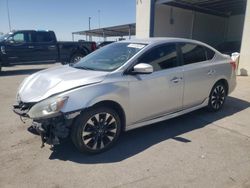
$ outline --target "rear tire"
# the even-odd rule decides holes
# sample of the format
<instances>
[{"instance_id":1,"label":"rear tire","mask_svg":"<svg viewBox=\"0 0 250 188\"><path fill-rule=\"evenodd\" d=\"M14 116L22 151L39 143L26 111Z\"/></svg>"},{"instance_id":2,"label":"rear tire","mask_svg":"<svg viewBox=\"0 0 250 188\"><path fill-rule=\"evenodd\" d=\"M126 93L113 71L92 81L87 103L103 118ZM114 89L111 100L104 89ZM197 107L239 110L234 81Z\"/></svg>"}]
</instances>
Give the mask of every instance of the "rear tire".
<instances>
[{"instance_id":1,"label":"rear tire","mask_svg":"<svg viewBox=\"0 0 250 188\"><path fill-rule=\"evenodd\" d=\"M73 55L72 56L70 59L70 64L74 64L80 61L85 55L84 55L80 53L76 53Z\"/></svg>"},{"instance_id":2,"label":"rear tire","mask_svg":"<svg viewBox=\"0 0 250 188\"><path fill-rule=\"evenodd\" d=\"M222 82L219 82L215 84L212 89L210 93L209 99L208 110L212 112L216 112L220 110L223 106L225 102L227 95L226 87L225 86Z\"/></svg>"},{"instance_id":3,"label":"rear tire","mask_svg":"<svg viewBox=\"0 0 250 188\"><path fill-rule=\"evenodd\" d=\"M78 150L81 152L92 154L95 154L103 152L111 148L115 144L119 137L121 130L121 121L119 116L116 111L110 108L104 107L95 107L85 111L80 115L77 118L73 125L72 124L71 137L72 141Z\"/></svg>"}]
</instances>

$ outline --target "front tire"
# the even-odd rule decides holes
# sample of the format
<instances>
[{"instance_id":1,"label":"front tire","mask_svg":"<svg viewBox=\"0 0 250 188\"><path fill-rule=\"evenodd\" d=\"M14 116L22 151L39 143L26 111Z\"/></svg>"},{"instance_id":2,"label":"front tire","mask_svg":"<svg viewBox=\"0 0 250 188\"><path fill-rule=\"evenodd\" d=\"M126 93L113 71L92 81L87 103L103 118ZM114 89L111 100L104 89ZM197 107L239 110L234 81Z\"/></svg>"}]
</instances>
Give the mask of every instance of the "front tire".
<instances>
[{"instance_id":1,"label":"front tire","mask_svg":"<svg viewBox=\"0 0 250 188\"><path fill-rule=\"evenodd\" d=\"M121 121L119 116L113 109L105 107L96 107L85 111L77 118L73 125L71 133L71 137L72 141L78 150L82 152L93 154L100 153L105 151L112 147L116 142L119 137L121 130Z\"/></svg>"},{"instance_id":2,"label":"front tire","mask_svg":"<svg viewBox=\"0 0 250 188\"><path fill-rule=\"evenodd\" d=\"M219 83L215 84L211 91L209 98L209 102L208 107L209 111L216 112L220 110L223 106L225 102L227 95L227 91L225 85L221 82L217 82Z\"/></svg>"}]
</instances>

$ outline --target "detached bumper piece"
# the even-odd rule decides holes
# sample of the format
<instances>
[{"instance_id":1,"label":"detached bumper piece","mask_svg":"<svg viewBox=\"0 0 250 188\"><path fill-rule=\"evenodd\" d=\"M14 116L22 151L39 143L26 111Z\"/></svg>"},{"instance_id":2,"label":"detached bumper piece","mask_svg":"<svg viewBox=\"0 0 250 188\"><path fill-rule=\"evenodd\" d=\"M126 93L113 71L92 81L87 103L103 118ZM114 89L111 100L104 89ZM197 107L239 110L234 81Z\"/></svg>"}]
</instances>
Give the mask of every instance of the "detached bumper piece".
<instances>
[{"instance_id":1,"label":"detached bumper piece","mask_svg":"<svg viewBox=\"0 0 250 188\"><path fill-rule=\"evenodd\" d=\"M53 146L59 144L59 139L68 137L69 133L69 128L71 124L71 120L67 120L62 116L60 117L58 117L44 120L38 121L33 121L32 123L32 127L40 134L42 143L41 147L44 147L45 142L46 143Z\"/></svg>"}]
</instances>

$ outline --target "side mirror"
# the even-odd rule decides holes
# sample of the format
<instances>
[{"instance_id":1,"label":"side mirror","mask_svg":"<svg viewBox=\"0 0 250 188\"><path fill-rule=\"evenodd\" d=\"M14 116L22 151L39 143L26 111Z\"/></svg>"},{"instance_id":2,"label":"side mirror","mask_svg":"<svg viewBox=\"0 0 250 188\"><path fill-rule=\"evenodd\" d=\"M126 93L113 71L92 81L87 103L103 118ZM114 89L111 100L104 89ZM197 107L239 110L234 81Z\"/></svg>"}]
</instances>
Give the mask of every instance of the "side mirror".
<instances>
[{"instance_id":1,"label":"side mirror","mask_svg":"<svg viewBox=\"0 0 250 188\"><path fill-rule=\"evenodd\" d=\"M144 63L140 63L136 65L133 67L133 69L132 73L137 74L151 74L153 71L153 67L151 65Z\"/></svg>"},{"instance_id":2,"label":"side mirror","mask_svg":"<svg viewBox=\"0 0 250 188\"><path fill-rule=\"evenodd\" d=\"M15 43L15 42L12 36L8 38L7 41L7 42L11 44Z\"/></svg>"}]
</instances>

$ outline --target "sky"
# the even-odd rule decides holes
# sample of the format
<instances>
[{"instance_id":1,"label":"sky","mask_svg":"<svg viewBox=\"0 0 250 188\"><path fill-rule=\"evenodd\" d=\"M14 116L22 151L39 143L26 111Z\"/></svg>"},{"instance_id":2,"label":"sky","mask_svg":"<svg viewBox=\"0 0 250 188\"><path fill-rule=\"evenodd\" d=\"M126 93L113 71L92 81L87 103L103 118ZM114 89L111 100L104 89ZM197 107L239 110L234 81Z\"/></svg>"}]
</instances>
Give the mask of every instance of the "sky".
<instances>
[{"instance_id":1,"label":"sky","mask_svg":"<svg viewBox=\"0 0 250 188\"><path fill-rule=\"evenodd\" d=\"M98 10L100 10L100 26L105 27L118 25L131 23L135 23L136 5L136 0L8 0L11 24L12 29L16 30L25 29L54 30L59 40L72 40L72 36L71 33L75 31L88 30L88 17L91 17L91 29L99 28ZM7 0L0 0L0 32L7 33L9 30L7 8ZM85 39L85 37L75 37L75 39Z\"/></svg>"}]
</instances>

